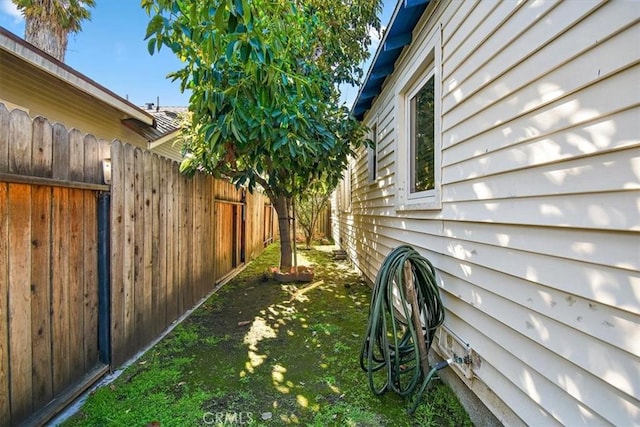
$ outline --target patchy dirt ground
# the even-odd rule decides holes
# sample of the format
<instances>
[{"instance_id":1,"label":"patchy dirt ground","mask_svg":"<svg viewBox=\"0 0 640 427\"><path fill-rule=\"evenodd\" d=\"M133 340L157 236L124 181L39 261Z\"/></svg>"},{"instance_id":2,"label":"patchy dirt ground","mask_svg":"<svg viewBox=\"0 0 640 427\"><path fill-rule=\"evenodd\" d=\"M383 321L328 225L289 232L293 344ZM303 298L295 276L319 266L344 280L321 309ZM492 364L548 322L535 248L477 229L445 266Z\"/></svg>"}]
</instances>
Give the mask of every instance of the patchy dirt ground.
<instances>
[{"instance_id":1,"label":"patchy dirt ground","mask_svg":"<svg viewBox=\"0 0 640 427\"><path fill-rule=\"evenodd\" d=\"M383 426L470 426L471 422L449 389L436 381L413 417L406 415L407 401L390 393L377 398L369 391L366 375L359 367L359 354L367 319L370 290L346 261L334 261L329 247L320 247L302 254L315 268L315 277L312 283L281 284L269 277L268 268L278 264L278 245L272 245L266 252L221 289L164 339L130 367L113 383L96 391L81 409L66 425L107 426L161 425L166 426L228 425Z\"/></svg>"}]
</instances>

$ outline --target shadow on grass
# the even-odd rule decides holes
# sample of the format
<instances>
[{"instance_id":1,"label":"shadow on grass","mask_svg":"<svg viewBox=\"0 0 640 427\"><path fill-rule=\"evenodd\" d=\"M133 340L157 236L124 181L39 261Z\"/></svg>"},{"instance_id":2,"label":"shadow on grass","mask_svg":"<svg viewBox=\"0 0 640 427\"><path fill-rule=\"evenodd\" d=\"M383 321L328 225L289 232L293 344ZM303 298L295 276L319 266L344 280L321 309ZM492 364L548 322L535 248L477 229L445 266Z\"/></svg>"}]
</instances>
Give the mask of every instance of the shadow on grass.
<instances>
[{"instance_id":1,"label":"shadow on grass","mask_svg":"<svg viewBox=\"0 0 640 427\"><path fill-rule=\"evenodd\" d=\"M304 253L315 268L315 282L308 284L281 284L268 277L267 268L278 264L279 248L273 245L243 271L208 300L186 320L129 368L113 383L95 391L76 415L64 424L71 426L146 426L236 425L375 426L470 426L471 422L449 389L436 381L413 417L406 415L407 401L391 393L378 398L370 392L365 374L359 367L359 352L367 320L370 289L346 261L333 261L330 250L319 248Z\"/></svg>"}]
</instances>

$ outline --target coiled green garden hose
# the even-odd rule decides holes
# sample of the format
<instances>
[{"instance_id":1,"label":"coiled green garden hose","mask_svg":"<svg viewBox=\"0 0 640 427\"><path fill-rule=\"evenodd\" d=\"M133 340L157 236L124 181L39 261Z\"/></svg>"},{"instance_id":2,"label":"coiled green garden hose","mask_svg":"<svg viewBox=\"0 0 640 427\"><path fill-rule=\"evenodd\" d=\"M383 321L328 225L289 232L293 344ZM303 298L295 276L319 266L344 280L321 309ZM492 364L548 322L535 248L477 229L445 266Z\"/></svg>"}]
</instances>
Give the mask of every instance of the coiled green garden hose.
<instances>
[{"instance_id":1,"label":"coiled green garden hose","mask_svg":"<svg viewBox=\"0 0 640 427\"><path fill-rule=\"evenodd\" d=\"M408 412L413 413L420 402L423 393L436 371L448 365L450 361L442 362L434 366L428 374L421 360L421 356L425 358L436 330L444 321L444 311L437 284L433 265L410 246L404 245L393 250L385 259L377 275L369 310L369 319L360 356L360 365L367 374L370 389L376 395L381 395L390 390L413 401ZM412 318L411 287L407 288L407 280L413 282L422 326L417 331ZM420 350L418 333L423 335L426 349ZM405 270L405 262L410 266L410 270Z\"/></svg>"}]
</instances>

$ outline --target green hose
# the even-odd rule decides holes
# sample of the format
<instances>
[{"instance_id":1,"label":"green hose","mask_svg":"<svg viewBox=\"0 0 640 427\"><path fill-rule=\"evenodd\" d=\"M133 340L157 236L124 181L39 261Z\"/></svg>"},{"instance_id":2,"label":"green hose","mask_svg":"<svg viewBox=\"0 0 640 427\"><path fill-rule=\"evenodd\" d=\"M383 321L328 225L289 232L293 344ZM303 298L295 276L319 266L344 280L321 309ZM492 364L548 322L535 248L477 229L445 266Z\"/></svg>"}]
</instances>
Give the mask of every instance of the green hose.
<instances>
[{"instance_id":1,"label":"green hose","mask_svg":"<svg viewBox=\"0 0 640 427\"><path fill-rule=\"evenodd\" d=\"M367 374L370 389L376 395L381 395L390 390L413 401L408 413L413 413L419 403L423 392L436 371L448 365L437 364L428 375L424 373L420 361L420 353L417 337L418 332L424 335L427 353L430 348L435 331L444 322L444 311L436 282L435 270L431 263L410 246L403 245L393 250L385 259L377 275L369 311L369 319L360 356L360 365ZM422 331L416 331L411 320L411 306L405 294L404 279L404 266L406 261L410 265L422 321Z\"/></svg>"}]
</instances>

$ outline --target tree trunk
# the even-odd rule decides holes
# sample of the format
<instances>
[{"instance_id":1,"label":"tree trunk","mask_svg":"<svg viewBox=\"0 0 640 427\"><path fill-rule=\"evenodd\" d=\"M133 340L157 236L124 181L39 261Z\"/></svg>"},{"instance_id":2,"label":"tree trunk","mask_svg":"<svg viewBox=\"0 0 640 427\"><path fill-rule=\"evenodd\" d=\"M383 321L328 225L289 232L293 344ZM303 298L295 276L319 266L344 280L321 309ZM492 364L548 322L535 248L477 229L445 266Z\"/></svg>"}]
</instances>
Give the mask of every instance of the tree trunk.
<instances>
[{"instance_id":1,"label":"tree trunk","mask_svg":"<svg viewBox=\"0 0 640 427\"><path fill-rule=\"evenodd\" d=\"M313 239L315 235L316 225L318 217L318 213L312 213L311 219L311 223L309 231L309 235L308 239L309 241L308 245L310 248L310 243Z\"/></svg>"},{"instance_id":2,"label":"tree trunk","mask_svg":"<svg viewBox=\"0 0 640 427\"><path fill-rule=\"evenodd\" d=\"M25 40L60 61L64 62L68 39L68 32L64 30L54 23L45 20L32 17L27 17L25 24Z\"/></svg>"},{"instance_id":3,"label":"tree trunk","mask_svg":"<svg viewBox=\"0 0 640 427\"><path fill-rule=\"evenodd\" d=\"M278 196L274 202L275 209L278 216L279 231L280 237L280 252L281 256L280 261L280 270L283 272L290 272L292 265L291 228L289 218L289 206L287 198L283 196Z\"/></svg>"},{"instance_id":4,"label":"tree trunk","mask_svg":"<svg viewBox=\"0 0 640 427\"><path fill-rule=\"evenodd\" d=\"M293 266L295 271L297 272L298 265L297 258L297 250L296 243L297 233L296 216L295 199L291 197L290 201L291 205L292 216L291 214L292 222L292 240L293 262Z\"/></svg>"}]
</instances>

